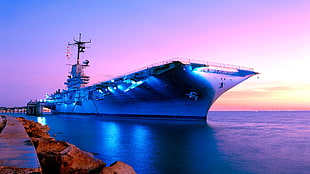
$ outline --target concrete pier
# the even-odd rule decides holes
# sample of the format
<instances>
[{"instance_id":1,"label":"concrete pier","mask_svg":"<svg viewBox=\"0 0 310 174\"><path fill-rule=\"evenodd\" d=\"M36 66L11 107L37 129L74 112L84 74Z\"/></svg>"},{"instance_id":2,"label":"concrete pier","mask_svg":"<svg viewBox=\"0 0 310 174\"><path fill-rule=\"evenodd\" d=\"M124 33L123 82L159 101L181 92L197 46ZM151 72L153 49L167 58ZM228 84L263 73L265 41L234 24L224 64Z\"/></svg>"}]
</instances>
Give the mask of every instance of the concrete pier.
<instances>
[{"instance_id":1,"label":"concrete pier","mask_svg":"<svg viewBox=\"0 0 310 174\"><path fill-rule=\"evenodd\" d=\"M27 103L27 113L25 114L30 115L39 116L43 114L43 109L46 103L38 101L31 101Z\"/></svg>"},{"instance_id":2,"label":"concrete pier","mask_svg":"<svg viewBox=\"0 0 310 174\"><path fill-rule=\"evenodd\" d=\"M0 134L0 173L24 173L26 174L30 173L34 174L37 173L41 173L41 167L37 155L36 151L33 145L31 140L27 134L25 130L23 125L14 117L5 115L6 122L5 126Z\"/></svg>"}]
</instances>

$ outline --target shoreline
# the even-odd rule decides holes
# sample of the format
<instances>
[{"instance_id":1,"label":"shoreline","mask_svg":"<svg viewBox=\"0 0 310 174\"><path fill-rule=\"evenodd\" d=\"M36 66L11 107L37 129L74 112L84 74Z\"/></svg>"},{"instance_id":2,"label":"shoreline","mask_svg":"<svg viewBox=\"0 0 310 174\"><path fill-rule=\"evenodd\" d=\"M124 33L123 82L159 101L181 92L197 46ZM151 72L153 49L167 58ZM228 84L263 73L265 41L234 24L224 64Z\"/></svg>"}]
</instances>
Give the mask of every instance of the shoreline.
<instances>
[{"instance_id":1,"label":"shoreline","mask_svg":"<svg viewBox=\"0 0 310 174\"><path fill-rule=\"evenodd\" d=\"M34 147L42 169L42 174L57 173L76 173L113 174L115 173L120 174L134 174L136 173L132 167L120 161L117 161L106 167L106 163L99 159L96 159L93 154L79 149L79 148L74 145L64 141L58 141L54 138L49 135L48 132L50 129L48 125L43 126L39 123L29 120L28 120L23 117L15 117L24 127L25 130L31 140ZM0 125L0 134L1 132L1 127L6 128L6 125L2 124L5 116L1 116Z\"/></svg>"}]
</instances>

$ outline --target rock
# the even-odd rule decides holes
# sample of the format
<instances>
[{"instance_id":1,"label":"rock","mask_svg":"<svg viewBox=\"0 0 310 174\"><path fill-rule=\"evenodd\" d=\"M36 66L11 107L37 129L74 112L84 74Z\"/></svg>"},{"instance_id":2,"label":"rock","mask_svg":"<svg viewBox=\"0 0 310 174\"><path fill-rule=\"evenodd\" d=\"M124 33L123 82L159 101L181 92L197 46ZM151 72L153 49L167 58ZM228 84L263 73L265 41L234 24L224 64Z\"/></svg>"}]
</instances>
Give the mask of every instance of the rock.
<instances>
[{"instance_id":1,"label":"rock","mask_svg":"<svg viewBox=\"0 0 310 174\"><path fill-rule=\"evenodd\" d=\"M3 174L41 174L41 172L38 172L36 169L24 168L9 167L5 166L0 166L0 173Z\"/></svg>"},{"instance_id":2,"label":"rock","mask_svg":"<svg viewBox=\"0 0 310 174\"><path fill-rule=\"evenodd\" d=\"M75 146L67 142L62 141L58 141L54 138L49 136L48 131L50 129L47 125L43 126L39 123L34 122L21 117L16 118L23 124L27 133L31 139L35 147L41 166L43 174L67 173L74 174L84 174L92 173L97 174L101 173L108 174L135 174L134 169L130 166L120 161L115 162L109 167L105 167L106 165L104 162L98 159L95 159L93 154L81 150Z\"/></svg>"},{"instance_id":3,"label":"rock","mask_svg":"<svg viewBox=\"0 0 310 174\"><path fill-rule=\"evenodd\" d=\"M7 121L5 116L0 116L0 133L1 133L5 126Z\"/></svg>"},{"instance_id":4,"label":"rock","mask_svg":"<svg viewBox=\"0 0 310 174\"><path fill-rule=\"evenodd\" d=\"M61 141L56 141L55 139L51 138L43 137L45 138L36 139L32 139L33 142L37 152L39 155L39 153L51 151L60 152L69 146L67 142Z\"/></svg>"},{"instance_id":5,"label":"rock","mask_svg":"<svg viewBox=\"0 0 310 174\"><path fill-rule=\"evenodd\" d=\"M38 137L49 136L48 132L50 129L48 125L46 125L44 126L39 123L29 120L24 119L26 118L21 117L17 117L17 121L18 119L23 125L24 126L26 131L29 136L29 137L33 138L31 137Z\"/></svg>"},{"instance_id":6,"label":"rock","mask_svg":"<svg viewBox=\"0 0 310 174\"><path fill-rule=\"evenodd\" d=\"M92 154L81 150L75 146L69 143L61 141L51 141L50 145L47 145L48 141L42 140L38 140L38 156L42 167L43 173L81 173L99 173L102 168L105 167L105 163L99 159L95 159Z\"/></svg>"},{"instance_id":7,"label":"rock","mask_svg":"<svg viewBox=\"0 0 310 174\"><path fill-rule=\"evenodd\" d=\"M103 167L105 167L106 164L100 160L94 158L94 156L90 153L81 150L75 146L71 144L70 143L68 147L67 148L60 152L61 158L61 171L65 173L70 173L73 171L76 173L96 173L100 172Z\"/></svg>"},{"instance_id":8,"label":"rock","mask_svg":"<svg viewBox=\"0 0 310 174\"><path fill-rule=\"evenodd\" d=\"M125 163L124 163L120 161L117 161L114 163L110 165L112 166L103 168L100 174L136 174L136 173L133 168Z\"/></svg>"},{"instance_id":9,"label":"rock","mask_svg":"<svg viewBox=\"0 0 310 174\"><path fill-rule=\"evenodd\" d=\"M92 154L81 150L75 146L69 143L62 141L58 141L53 138L49 136L48 132L49 128L47 125L43 126L39 123L33 121L27 120L24 118L18 117L17 119L23 124L27 133L31 139L36 149L37 154L42 168L43 174L66 173L77 173L81 174L85 173L99 173L106 164L102 161L94 158Z\"/></svg>"}]
</instances>

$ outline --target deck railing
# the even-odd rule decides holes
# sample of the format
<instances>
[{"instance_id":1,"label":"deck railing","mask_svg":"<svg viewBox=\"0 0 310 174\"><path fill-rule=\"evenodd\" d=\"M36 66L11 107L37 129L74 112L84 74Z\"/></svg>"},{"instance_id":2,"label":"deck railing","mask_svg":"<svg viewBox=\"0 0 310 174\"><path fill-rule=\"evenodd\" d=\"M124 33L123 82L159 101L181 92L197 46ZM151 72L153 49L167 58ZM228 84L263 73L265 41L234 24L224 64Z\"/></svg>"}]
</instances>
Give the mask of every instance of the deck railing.
<instances>
[{"instance_id":1,"label":"deck railing","mask_svg":"<svg viewBox=\"0 0 310 174\"><path fill-rule=\"evenodd\" d=\"M200 60L196 60L187 58L180 57L176 57L174 58L159 62L143 67L129 72L123 75L129 74L133 74L132 73L140 71L146 69L151 68L173 62L178 61L185 64L196 63L204 64L210 66L218 67L220 68L237 69L250 71L254 71L254 69L252 68L242 66L227 64L212 62Z\"/></svg>"},{"instance_id":2,"label":"deck railing","mask_svg":"<svg viewBox=\"0 0 310 174\"><path fill-rule=\"evenodd\" d=\"M227 64L212 62L200 60L196 60L187 58L180 57L177 57L163 61L158 62L144 67L140 68L134 70L121 75L118 75L110 79L110 80L118 78L141 71L145 69L149 69L154 67L178 61L184 64L196 63L203 64L210 66L222 68L233 69L237 69L250 71L254 71L254 69L252 68L242 66Z\"/></svg>"}]
</instances>

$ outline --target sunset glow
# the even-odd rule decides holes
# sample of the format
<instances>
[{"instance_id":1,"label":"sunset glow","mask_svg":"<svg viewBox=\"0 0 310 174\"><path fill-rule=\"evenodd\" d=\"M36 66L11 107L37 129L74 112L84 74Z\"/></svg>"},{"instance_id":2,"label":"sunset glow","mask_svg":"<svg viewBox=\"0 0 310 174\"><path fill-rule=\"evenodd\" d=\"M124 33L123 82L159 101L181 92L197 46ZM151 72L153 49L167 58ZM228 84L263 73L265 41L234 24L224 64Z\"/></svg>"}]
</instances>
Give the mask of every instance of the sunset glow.
<instances>
[{"instance_id":1,"label":"sunset glow","mask_svg":"<svg viewBox=\"0 0 310 174\"><path fill-rule=\"evenodd\" d=\"M310 1L306 0L293 1L289 0L279 1L242 0L232 1L228 0L220 1L159 1L153 2L137 0L131 1L55 1L51 2L39 1L12 1L0 1L0 26L1 35L0 49L1 65L0 72L2 76L0 88L0 106L24 106L29 100L44 98L46 93L52 93L57 90L65 87L63 83L66 79L70 67L65 65L72 63L76 54L73 52L72 59L68 60L66 56L67 43L80 33L85 40L92 40L91 46L80 60L90 59L90 67L85 71L91 78L91 84L111 78L151 64L175 57L181 57L251 67L261 74L246 81L226 93L216 101L210 110L310 110L310 9Z\"/></svg>"}]
</instances>

